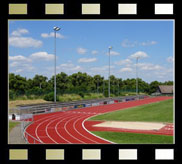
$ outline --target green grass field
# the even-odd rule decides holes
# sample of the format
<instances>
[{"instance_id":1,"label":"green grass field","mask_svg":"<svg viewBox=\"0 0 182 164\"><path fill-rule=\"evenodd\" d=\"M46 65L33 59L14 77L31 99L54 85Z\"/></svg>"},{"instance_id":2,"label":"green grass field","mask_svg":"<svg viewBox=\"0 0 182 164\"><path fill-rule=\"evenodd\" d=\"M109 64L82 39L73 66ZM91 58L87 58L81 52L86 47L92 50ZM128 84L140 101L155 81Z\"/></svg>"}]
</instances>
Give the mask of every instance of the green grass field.
<instances>
[{"instance_id":1,"label":"green grass field","mask_svg":"<svg viewBox=\"0 0 182 164\"><path fill-rule=\"evenodd\" d=\"M106 139L115 143L122 144L172 144L173 142L173 136L155 135L148 134L130 133L111 132L103 132L93 131L95 132L91 132L96 135Z\"/></svg>"},{"instance_id":2,"label":"green grass field","mask_svg":"<svg viewBox=\"0 0 182 164\"><path fill-rule=\"evenodd\" d=\"M173 121L173 99L169 99L171 100L167 100L159 102L149 104L131 108L126 109L108 113L96 116L89 119L90 120L98 120L117 121L135 121L154 122L165 122L172 123Z\"/></svg>"},{"instance_id":3,"label":"green grass field","mask_svg":"<svg viewBox=\"0 0 182 164\"><path fill-rule=\"evenodd\" d=\"M95 120L116 121L132 121L153 122L159 122L172 123L173 121L173 99L169 99L171 100L167 100L155 103L140 106L117 111L104 114L93 117L88 120ZM96 135L106 139L113 142L123 144L172 144L173 142L173 136L156 135L146 134L129 133L113 132L98 132L95 131L91 133L93 133Z\"/></svg>"}]
</instances>

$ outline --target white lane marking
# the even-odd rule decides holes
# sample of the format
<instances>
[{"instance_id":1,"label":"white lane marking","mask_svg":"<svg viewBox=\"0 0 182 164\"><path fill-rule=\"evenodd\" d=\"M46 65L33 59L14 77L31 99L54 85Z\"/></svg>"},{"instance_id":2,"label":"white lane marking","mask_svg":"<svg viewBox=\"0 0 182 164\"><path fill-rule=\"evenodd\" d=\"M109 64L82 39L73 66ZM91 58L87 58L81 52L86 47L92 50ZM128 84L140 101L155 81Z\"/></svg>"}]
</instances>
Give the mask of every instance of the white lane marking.
<instances>
[{"instance_id":1,"label":"white lane marking","mask_svg":"<svg viewBox=\"0 0 182 164\"><path fill-rule=\"evenodd\" d=\"M45 117L35 121L31 124L28 125L25 130L27 134L28 133L29 134L27 131L28 128L34 124L36 126L37 126L36 123L41 121L45 119L55 117L55 114L47 117ZM36 137L42 144L43 142L41 140ZM60 115L62 114L60 113L59 113ZM34 133L35 133L35 132L34 131Z\"/></svg>"},{"instance_id":2,"label":"white lane marking","mask_svg":"<svg viewBox=\"0 0 182 164\"><path fill-rule=\"evenodd\" d=\"M36 133L37 139L38 137L40 141L43 142L39 137L38 134L38 128L45 122L50 120L55 117L57 118L58 116L60 119L60 115L56 116L54 116L48 119L45 119L43 122L39 123L35 130L35 135Z\"/></svg>"},{"instance_id":3,"label":"white lane marking","mask_svg":"<svg viewBox=\"0 0 182 164\"><path fill-rule=\"evenodd\" d=\"M65 136L64 138L58 130L58 128L57 128L60 123L64 121L63 120L67 119L67 118L73 118L71 117L67 117L66 119L65 117L62 121L61 119L59 122L58 121L55 127L56 133L67 142L70 143L72 143L66 139L65 140ZM63 129L65 130L64 127ZM72 116L72 115L71 114L71 116ZM74 117L75 117L75 116L74 115Z\"/></svg>"},{"instance_id":4,"label":"white lane marking","mask_svg":"<svg viewBox=\"0 0 182 164\"><path fill-rule=\"evenodd\" d=\"M86 129L84 125L85 121L92 117L96 116L94 115L92 116L87 118L82 122L82 126L87 132L96 137L102 139L100 140L104 140L110 143L115 144L117 144L113 142L103 138L92 133Z\"/></svg>"},{"instance_id":5,"label":"white lane marking","mask_svg":"<svg viewBox=\"0 0 182 164\"><path fill-rule=\"evenodd\" d=\"M64 128L69 135L73 138L82 143L84 142L80 140L75 137L68 131L66 125L67 127L67 125L71 120L76 119L74 118L72 119L71 119L65 123Z\"/></svg>"},{"instance_id":6,"label":"white lane marking","mask_svg":"<svg viewBox=\"0 0 182 164\"><path fill-rule=\"evenodd\" d=\"M56 142L49 134L48 131L48 126L52 123L58 120L62 119L61 120L60 122L61 122L66 119L71 117L70 116L69 114L68 117L64 117L65 118L63 119L60 118L63 118L63 117L59 118L61 117L59 117L55 119L53 118L55 120L50 121L46 126L45 131L46 129L46 135L53 141L58 144L57 140ZM69 142L69 141L65 139L65 138L60 136L61 138L67 142ZM51 128L55 129L56 128L51 126ZM57 134L57 131L56 132Z\"/></svg>"},{"instance_id":7,"label":"white lane marking","mask_svg":"<svg viewBox=\"0 0 182 164\"><path fill-rule=\"evenodd\" d=\"M85 117L86 116L83 117L82 115L82 117L77 119L73 124L73 127L76 132L85 138L95 143L99 143L89 138L82 134L75 128L75 124L81 119Z\"/></svg>"}]
</instances>

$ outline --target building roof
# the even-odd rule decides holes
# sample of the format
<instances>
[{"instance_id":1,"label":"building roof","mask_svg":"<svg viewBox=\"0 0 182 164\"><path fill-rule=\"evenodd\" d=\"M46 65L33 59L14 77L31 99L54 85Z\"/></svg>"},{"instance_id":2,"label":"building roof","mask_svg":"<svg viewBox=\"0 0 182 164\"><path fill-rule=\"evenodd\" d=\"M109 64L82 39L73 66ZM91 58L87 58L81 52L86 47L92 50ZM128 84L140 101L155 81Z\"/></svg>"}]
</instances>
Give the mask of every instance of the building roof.
<instances>
[{"instance_id":1,"label":"building roof","mask_svg":"<svg viewBox=\"0 0 182 164\"><path fill-rule=\"evenodd\" d=\"M159 89L161 93L168 94L169 93L173 93L173 85L159 85Z\"/></svg>"}]
</instances>

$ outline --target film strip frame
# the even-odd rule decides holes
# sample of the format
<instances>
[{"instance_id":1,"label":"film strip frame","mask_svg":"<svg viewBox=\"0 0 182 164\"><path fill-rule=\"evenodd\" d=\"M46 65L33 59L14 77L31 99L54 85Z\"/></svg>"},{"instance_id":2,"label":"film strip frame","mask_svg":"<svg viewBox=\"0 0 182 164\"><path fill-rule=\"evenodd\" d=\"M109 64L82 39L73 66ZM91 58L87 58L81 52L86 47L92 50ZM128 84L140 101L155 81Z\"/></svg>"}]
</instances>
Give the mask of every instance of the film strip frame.
<instances>
[{"instance_id":1,"label":"film strip frame","mask_svg":"<svg viewBox=\"0 0 182 164\"><path fill-rule=\"evenodd\" d=\"M165 1L165 3L162 1L149 1L147 2L143 1L123 0L125 1L118 0L111 2L112 1L96 0L80 0L73 2L66 0L56 0L52 1L46 0L40 0L40 3L35 2L31 1L23 0L12 1L10 0L7 7L8 7L8 18L12 19L16 18L16 19L20 18L33 19L52 19L56 18L61 19L61 18L66 19L72 18L73 19L113 19L132 18L134 19L139 18L145 19L154 18L154 16L166 18L174 18L175 14L174 8L176 3L170 0ZM167 15L167 17L164 16Z\"/></svg>"},{"instance_id":2,"label":"film strip frame","mask_svg":"<svg viewBox=\"0 0 182 164\"><path fill-rule=\"evenodd\" d=\"M6 10L1 10L1 17L0 21L1 31L1 54L7 54L7 49L4 48L3 42L7 42L7 20L10 19L109 19L171 19L176 21L176 2L173 0L164 0L166 1L158 0L151 1L127 0L106 1L102 0L79 0L75 1L69 0L39 0L39 2L34 2L31 0L9 0L1 6ZM121 162L121 160L153 161L162 160L174 160L172 161L180 160L181 148L181 141L182 135L179 133L181 120L179 118L179 114L180 116L182 111L178 110L177 95L175 98L176 102L175 117L175 144L169 145L139 145L135 144L133 145L129 144L121 145L120 144L114 145L7 145L7 135L1 136L1 142L3 147L1 150L0 160L5 159L6 163L17 160L22 160L27 163L29 162L51 160L61 160L62 163L81 162L90 160L106 162L110 161L117 163ZM131 10L129 13L123 13L119 11L123 4L126 5L130 4ZM62 9L57 13L51 13L51 4L60 4L59 9ZM1 74L3 77L7 77L7 71L3 71L3 60L8 58L1 55ZM8 120L4 117L7 113L4 111L1 112L1 120L7 123ZM1 102L2 108L7 108L7 104ZM7 81L3 81L2 85L7 87ZM6 91L2 93L4 97L8 97ZM7 129L4 128L3 134L7 134ZM167 11L163 8L169 7ZM86 5L86 8L84 12L84 5ZM176 45L174 50L177 52ZM177 76L175 85L177 85ZM88 5L96 5L92 7ZM179 93L176 90L176 95ZM46 9L50 7L50 10Z\"/></svg>"}]
</instances>

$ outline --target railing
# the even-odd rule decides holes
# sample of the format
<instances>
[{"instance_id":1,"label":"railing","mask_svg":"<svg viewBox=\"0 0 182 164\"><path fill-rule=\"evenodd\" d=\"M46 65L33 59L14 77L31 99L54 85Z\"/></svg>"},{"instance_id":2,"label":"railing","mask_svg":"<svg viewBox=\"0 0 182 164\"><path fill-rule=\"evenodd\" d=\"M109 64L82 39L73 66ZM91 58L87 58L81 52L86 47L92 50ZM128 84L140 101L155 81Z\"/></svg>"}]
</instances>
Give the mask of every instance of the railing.
<instances>
[{"instance_id":1,"label":"railing","mask_svg":"<svg viewBox=\"0 0 182 164\"><path fill-rule=\"evenodd\" d=\"M25 141L28 145L29 143L32 144L42 144L42 141L36 138L30 134L26 131L27 126L31 124L33 120L33 117L31 121L29 121L29 123L25 125L24 123L24 119L21 124L22 128L22 137Z\"/></svg>"},{"instance_id":2,"label":"railing","mask_svg":"<svg viewBox=\"0 0 182 164\"><path fill-rule=\"evenodd\" d=\"M24 131L24 138L27 144L29 143L32 144L42 144L42 141L41 141L28 133L28 131L27 133L25 129Z\"/></svg>"}]
</instances>

